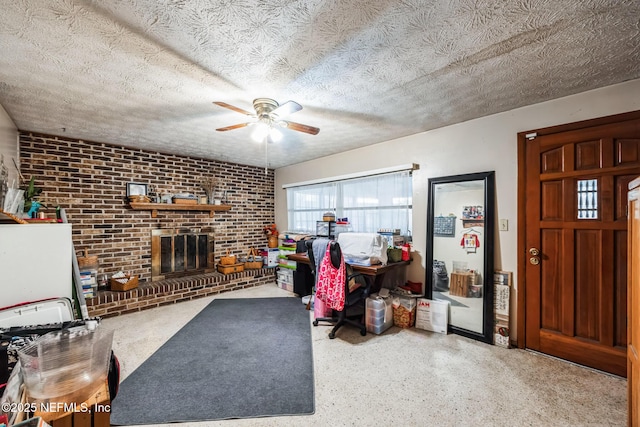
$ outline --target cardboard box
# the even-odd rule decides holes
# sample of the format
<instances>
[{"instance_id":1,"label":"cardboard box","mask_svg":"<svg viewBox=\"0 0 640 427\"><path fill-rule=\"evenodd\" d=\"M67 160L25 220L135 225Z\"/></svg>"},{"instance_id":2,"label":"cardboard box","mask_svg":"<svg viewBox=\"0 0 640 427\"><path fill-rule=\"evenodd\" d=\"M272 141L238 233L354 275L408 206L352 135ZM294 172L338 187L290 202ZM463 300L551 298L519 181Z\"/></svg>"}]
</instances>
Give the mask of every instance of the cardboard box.
<instances>
[{"instance_id":1,"label":"cardboard box","mask_svg":"<svg viewBox=\"0 0 640 427\"><path fill-rule=\"evenodd\" d=\"M88 399L82 403L68 404L73 412L64 412L55 406L57 403L51 402L52 407L58 409L56 412L48 412L36 411L34 415L40 418L52 427L66 427L70 426L79 427L109 427L111 406L107 382L105 381L103 385Z\"/></svg>"},{"instance_id":2,"label":"cardboard box","mask_svg":"<svg viewBox=\"0 0 640 427\"><path fill-rule=\"evenodd\" d=\"M263 259L267 268L276 267L278 266L278 262L280 251L278 248L264 248L262 251Z\"/></svg>"},{"instance_id":3,"label":"cardboard box","mask_svg":"<svg viewBox=\"0 0 640 427\"><path fill-rule=\"evenodd\" d=\"M448 330L449 308L450 303L448 301L434 300L422 298L417 300L416 319L415 328L446 334Z\"/></svg>"}]
</instances>

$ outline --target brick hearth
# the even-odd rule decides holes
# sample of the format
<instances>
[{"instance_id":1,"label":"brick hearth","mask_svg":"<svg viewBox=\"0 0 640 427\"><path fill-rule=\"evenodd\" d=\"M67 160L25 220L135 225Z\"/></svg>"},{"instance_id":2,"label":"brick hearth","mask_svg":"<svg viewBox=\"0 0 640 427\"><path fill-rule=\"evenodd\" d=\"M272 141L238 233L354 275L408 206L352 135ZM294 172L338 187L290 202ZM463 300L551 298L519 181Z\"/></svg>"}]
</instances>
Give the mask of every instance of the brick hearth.
<instances>
[{"instance_id":1,"label":"brick hearth","mask_svg":"<svg viewBox=\"0 0 640 427\"><path fill-rule=\"evenodd\" d=\"M275 268L264 268L255 270L247 270L242 272L229 274L213 273L176 278L153 282L147 282L140 284L138 288L126 292L106 291L99 291L98 296L87 300L89 316L110 317L194 299L230 291L267 284L276 284Z\"/></svg>"}]
</instances>

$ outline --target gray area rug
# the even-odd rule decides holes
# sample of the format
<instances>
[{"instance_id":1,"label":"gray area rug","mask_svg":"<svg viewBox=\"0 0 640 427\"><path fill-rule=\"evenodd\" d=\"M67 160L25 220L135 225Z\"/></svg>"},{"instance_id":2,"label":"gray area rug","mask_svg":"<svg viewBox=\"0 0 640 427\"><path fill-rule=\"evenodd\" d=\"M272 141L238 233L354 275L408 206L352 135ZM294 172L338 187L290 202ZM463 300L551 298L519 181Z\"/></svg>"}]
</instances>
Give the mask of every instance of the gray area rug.
<instances>
[{"instance_id":1,"label":"gray area rug","mask_svg":"<svg viewBox=\"0 0 640 427\"><path fill-rule=\"evenodd\" d=\"M149 424L290 415L314 414L314 384L312 346L309 313L297 298L254 298L250 299L218 299L213 301L123 381L111 408L111 425Z\"/></svg>"}]
</instances>

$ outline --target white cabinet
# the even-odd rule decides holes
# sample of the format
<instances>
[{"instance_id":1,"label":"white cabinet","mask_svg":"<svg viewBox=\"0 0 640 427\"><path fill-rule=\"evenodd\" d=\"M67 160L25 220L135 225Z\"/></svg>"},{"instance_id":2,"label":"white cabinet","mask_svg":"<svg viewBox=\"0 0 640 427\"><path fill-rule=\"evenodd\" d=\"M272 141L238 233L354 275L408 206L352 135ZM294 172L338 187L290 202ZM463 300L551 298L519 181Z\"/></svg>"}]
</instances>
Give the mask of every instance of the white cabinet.
<instances>
[{"instance_id":1,"label":"white cabinet","mask_svg":"<svg viewBox=\"0 0 640 427\"><path fill-rule=\"evenodd\" d=\"M48 298L61 297L72 298L73 283L72 278L72 251L71 224L0 224L0 307L6 307L20 303Z\"/></svg>"}]
</instances>

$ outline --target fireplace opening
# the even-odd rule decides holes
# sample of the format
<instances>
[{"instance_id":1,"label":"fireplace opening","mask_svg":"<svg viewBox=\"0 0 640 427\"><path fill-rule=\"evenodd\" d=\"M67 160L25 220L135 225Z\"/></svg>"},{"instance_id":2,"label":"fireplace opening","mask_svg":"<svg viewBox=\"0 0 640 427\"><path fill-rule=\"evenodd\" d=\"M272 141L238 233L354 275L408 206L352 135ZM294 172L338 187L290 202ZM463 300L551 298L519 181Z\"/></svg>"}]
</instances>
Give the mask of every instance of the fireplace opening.
<instances>
[{"instance_id":1,"label":"fireplace opening","mask_svg":"<svg viewBox=\"0 0 640 427\"><path fill-rule=\"evenodd\" d=\"M193 229L180 228L176 229L158 229L152 230L152 240L151 244L152 256L152 281L162 280L167 278L184 276L214 271L214 234L212 228Z\"/></svg>"}]
</instances>

